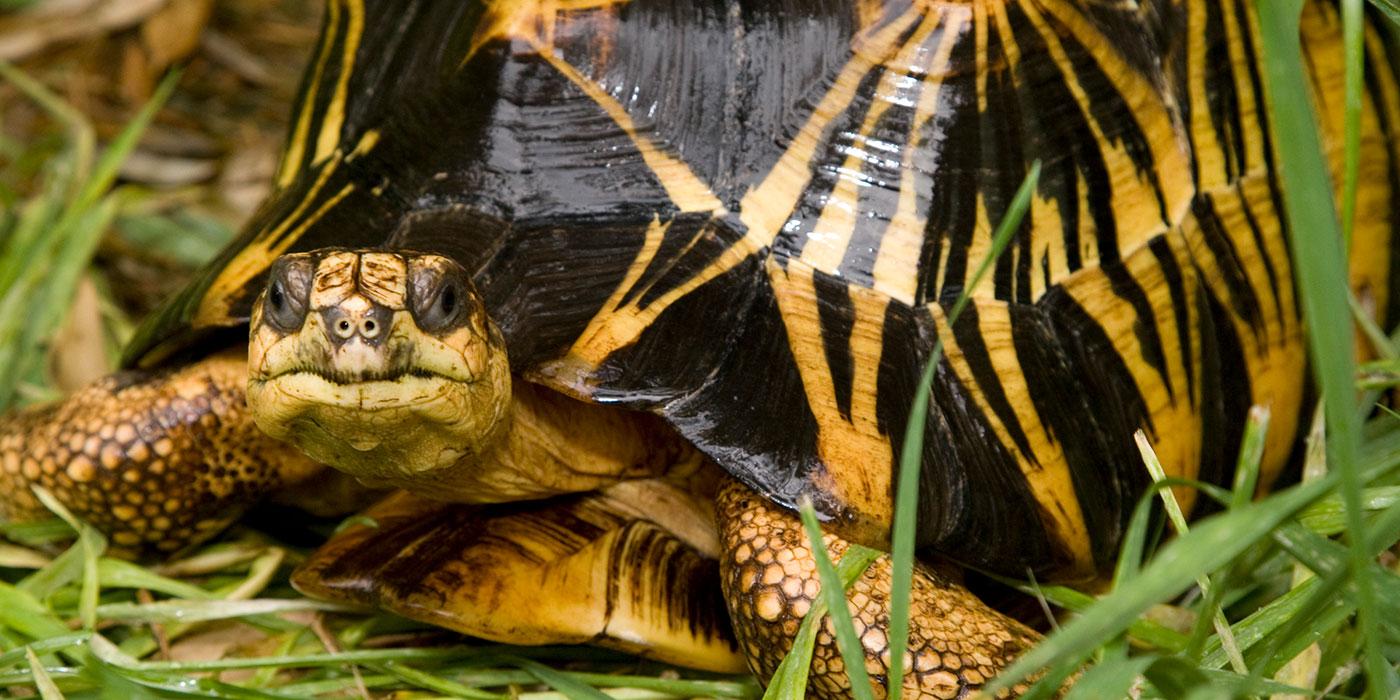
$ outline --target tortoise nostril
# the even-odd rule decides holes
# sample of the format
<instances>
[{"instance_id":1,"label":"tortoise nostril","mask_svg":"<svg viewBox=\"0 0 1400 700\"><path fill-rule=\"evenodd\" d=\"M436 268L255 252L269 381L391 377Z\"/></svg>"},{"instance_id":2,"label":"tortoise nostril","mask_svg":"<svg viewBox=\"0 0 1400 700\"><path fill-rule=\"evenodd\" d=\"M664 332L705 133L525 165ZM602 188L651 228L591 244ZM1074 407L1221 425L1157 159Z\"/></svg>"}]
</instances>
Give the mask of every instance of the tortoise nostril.
<instances>
[{"instance_id":1,"label":"tortoise nostril","mask_svg":"<svg viewBox=\"0 0 1400 700\"><path fill-rule=\"evenodd\" d=\"M361 323L360 330L361 335L367 338L373 338L377 336L378 330L378 326L373 319L366 319Z\"/></svg>"},{"instance_id":2,"label":"tortoise nostril","mask_svg":"<svg viewBox=\"0 0 1400 700\"><path fill-rule=\"evenodd\" d=\"M340 319L335 326L337 335L342 338L348 338L352 333L352 323L347 319Z\"/></svg>"}]
</instances>

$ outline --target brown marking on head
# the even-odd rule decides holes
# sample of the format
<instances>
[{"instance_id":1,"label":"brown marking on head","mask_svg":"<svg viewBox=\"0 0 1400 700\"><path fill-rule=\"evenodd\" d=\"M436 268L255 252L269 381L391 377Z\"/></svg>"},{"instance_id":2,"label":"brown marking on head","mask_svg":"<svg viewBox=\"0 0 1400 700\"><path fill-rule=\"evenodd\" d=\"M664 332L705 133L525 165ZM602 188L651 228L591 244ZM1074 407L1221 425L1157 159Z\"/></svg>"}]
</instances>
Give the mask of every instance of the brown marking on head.
<instances>
[{"instance_id":1,"label":"brown marking on head","mask_svg":"<svg viewBox=\"0 0 1400 700\"><path fill-rule=\"evenodd\" d=\"M450 259L431 254L331 249L284 256L272 268L267 288L254 304L249 347L249 404L258 423L267 433L298 445L312 457L370 481L439 468L482 450L495 436L510 400L510 374L503 342L464 269Z\"/></svg>"}]
</instances>

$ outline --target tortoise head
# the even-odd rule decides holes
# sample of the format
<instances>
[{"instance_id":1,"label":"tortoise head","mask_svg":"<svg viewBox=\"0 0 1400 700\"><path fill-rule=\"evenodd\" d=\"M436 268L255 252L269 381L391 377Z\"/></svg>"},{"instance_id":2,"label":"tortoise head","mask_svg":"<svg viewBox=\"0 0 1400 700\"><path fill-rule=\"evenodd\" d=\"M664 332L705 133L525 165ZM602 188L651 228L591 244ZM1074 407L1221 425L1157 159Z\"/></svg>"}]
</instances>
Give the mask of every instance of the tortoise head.
<instances>
[{"instance_id":1,"label":"tortoise head","mask_svg":"<svg viewBox=\"0 0 1400 700\"><path fill-rule=\"evenodd\" d=\"M467 272L453 260L436 255L372 250L330 249L282 256L271 268L267 286L253 306L250 331L248 404L258 426L273 437L293 443L317 461L329 464L371 483L392 481L448 466L485 448L502 428L510 400L510 372L502 336L488 316Z\"/></svg>"}]
</instances>

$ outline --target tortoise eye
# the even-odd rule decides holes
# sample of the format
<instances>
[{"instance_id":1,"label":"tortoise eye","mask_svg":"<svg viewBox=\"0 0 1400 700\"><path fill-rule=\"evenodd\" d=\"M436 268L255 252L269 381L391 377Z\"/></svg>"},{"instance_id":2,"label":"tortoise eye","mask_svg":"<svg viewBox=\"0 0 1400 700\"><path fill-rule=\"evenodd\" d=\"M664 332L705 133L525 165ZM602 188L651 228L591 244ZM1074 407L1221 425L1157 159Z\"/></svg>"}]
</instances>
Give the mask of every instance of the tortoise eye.
<instances>
[{"instance_id":1,"label":"tortoise eye","mask_svg":"<svg viewBox=\"0 0 1400 700\"><path fill-rule=\"evenodd\" d=\"M305 318L310 288L311 276L308 263L301 260L291 261L285 259L277 261L270 273L269 282L263 307L263 317L266 323L276 329L285 332L291 332L300 328Z\"/></svg>"},{"instance_id":2,"label":"tortoise eye","mask_svg":"<svg viewBox=\"0 0 1400 700\"><path fill-rule=\"evenodd\" d=\"M439 292L438 299L437 310L445 316L450 316L456 311L457 297L457 293L454 284L448 284Z\"/></svg>"},{"instance_id":3,"label":"tortoise eye","mask_svg":"<svg viewBox=\"0 0 1400 700\"><path fill-rule=\"evenodd\" d=\"M455 266L433 265L414 265L411 274L411 308L420 330L431 333L439 333L459 326L470 304L470 284L464 272Z\"/></svg>"},{"instance_id":4,"label":"tortoise eye","mask_svg":"<svg viewBox=\"0 0 1400 700\"><path fill-rule=\"evenodd\" d=\"M268 294L268 299L269 309L276 313L280 313L286 304L285 295L282 288L281 280L273 282Z\"/></svg>"},{"instance_id":5,"label":"tortoise eye","mask_svg":"<svg viewBox=\"0 0 1400 700\"><path fill-rule=\"evenodd\" d=\"M455 326L462 306L461 301L462 292L456 280L445 280L438 288L425 299L426 303L417 305L417 321L421 329L427 332L439 332Z\"/></svg>"}]
</instances>

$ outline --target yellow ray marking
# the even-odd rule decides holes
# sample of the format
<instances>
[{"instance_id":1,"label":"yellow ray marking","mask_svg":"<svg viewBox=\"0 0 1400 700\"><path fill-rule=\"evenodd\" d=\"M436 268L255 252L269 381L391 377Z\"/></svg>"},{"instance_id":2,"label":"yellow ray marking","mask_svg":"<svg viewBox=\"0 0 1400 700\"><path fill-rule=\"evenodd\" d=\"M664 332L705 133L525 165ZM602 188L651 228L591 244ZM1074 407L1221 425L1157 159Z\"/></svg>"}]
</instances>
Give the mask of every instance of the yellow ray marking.
<instances>
[{"instance_id":1,"label":"yellow ray marking","mask_svg":"<svg viewBox=\"0 0 1400 700\"><path fill-rule=\"evenodd\" d=\"M1247 247L1241 247L1240 237L1231 235L1231 230L1242 230L1244 237L1251 237L1240 206L1241 200L1234 195L1234 189L1230 188L1201 194L1202 199L1209 203L1224 235L1234 247L1237 256L1232 262L1238 262L1249 284L1253 267L1262 269L1263 264L1251 240ZM1208 246L1198 218L1193 213L1182 225L1184 237L1190 247L1193 263L1225 309L1235 309L1235 299L1225 281L1227 269ZM1265 336L1256 336L1255 329L1248 325L1243 318L1231 311L1231 320L1240 334L1239 341L1246 359L1260 353L1260 338L1276 335L1278 318L1271 318L1272 303L1267 294L1256 294L1265 325ZM1277 216L1265 202L1256 202L1257 206L1252 208L1256 216L1268 217ZM1250 177L1241 182L1248 196L1259 191L1257 187L1244 187L1256 178Z\"/></svg>"},{"instance_id":2,"label":"yellow ray marking","mask_svg":"<svg viewBox=\"0 0 1400 700\"><path fill-rule=\"evenodd\" d=\"M619 308L622 299L637 282L653 260L672 222L661 223L655 216L645 235L643 244L624 276L607 301L580 334L567 355L591 366L596 366L612 351L634 339L646 325L636 328L618 317L625 313L639 311L634 304L625 310ZM628 321L637 321L634 315Z\"/></svg>"},{"instance_id":3,"label":"yellow ray marking","mask_svg":"<svg viewBox=\"0 0 1400 700\"><path fill-rule=\"evenodd\" d=\"M355 186L348 184L289 234L288 229L293 226L316 198L340 162L339 156L333 154L295 209L272 228L257 235L252 242L237 253L221 271L205 293L193 320L193 326L218 325L230 321L229 305L236 292L270 265L272 261L294 243L309 226L321 217L330 206L344 198Z\"/></svg>"},{"instance_id":4,"label":"yellow ray marking","mask_svg":"<svg viewBox=\"0 0 1400 700\"><path fill-rule=\"evenodd\" d=\"M972 27L974 34L974 59L976 70L977 101L979 114L987 114L987 97L986 86L989 73L987 60L988 34L989 29L985 4L980 2L973 5L973 16Z\"/></svg>"},{"instance_id":5,"label":"yellow ray marking","mask_svg":"<svg viewBox=\"0 0 1400 700\"><path fill-rule=\"evenodd\" d=\"M856 227L856 217L860 188L870 186L860 179L861 167L871 156L864 147L852 147L837 175L837 182L802 248L801 259L819 271L835 274L841 263ZM915 73L922 74L927 72L929 56L923 48L924 43L939 23L939 17L930 13L893 60L887 64L860 129L857 143L866 144L872 139L875 126L888 110L898 95L901 83ZM906 134L906 142L901 150L906 153L913 148L912 134Z\"/></svg>"},{"instance_id":6,"label":"yellow ray marking","mask_svg":"<svg viewBox=\"0 0 1400 700\"><path fill-rule=\"evenodd\" d=\"M283 157L276 180L279 189L288 187L301 172L302 161L309 136L310 124L317 96L320 92L322 76L332 48L335 42L339 26L340 0L328 0L328 12L323 39L312 68L311 78L307 84L298 118Z\"/></svg>"},{"instance_id":7,"label":"yellow ray marking","mask_svg":"<svg viewBox=\"0 0 1400 700\"><path fill-rule=\"evenodd\" d=\"M947 18L917 104L908 145L902 152L900 195L896 209L882 239L873 268L874 289L908 305L914 305L917 292L918 267L924 241L926 216L919 211L920 202L927 199L926 186L927 177L921 178L915 171L914 154L928 145L919 141L918 134L937 111L943 80L949 73L951 52L965 29L966 13Z\"/></svg>"},{"instance_id":8,"label":"yellow ray marking","mask_svg":"<svg viewBox=\"0 0 1400 700\"><path fill-rule=\"evenodd\" d=\"M378 144L381 134L378 130L370 129L365 131L358 141L355 147L345 159L346 164L352 162L358 158L364 156Z\"/></svg>"},{"instance_id":9,"label":"yellow ray marking","mask_svg":"<svg viewBox=\"0 0 1400 700\"><path fill-rule=\"evenodd\" d=\"M1054 442L1030 398L1030 391L1013 342L1010 317L1006 303L998 301L974 301L977 313L978 333L984 341L991 364L1022 429L1036 461L1032 463L1022 452L982 392L948 324L942 308L935 303L927 306L944 341L944 357L1005 450L1016 462L1037 502L1045 504L1041 516L1049 533L1068 548L1078 566L1074 571L1060 572L1068 578L1092 574L1093 557L1086 524L1074 487L1070 470L1061 447Z\"/></svg>"},{"instance_id":10,"label":"yellow ray marking","mask_svg":"<svg viewBox=\"0 0 1400 700\"><path fill-rule=\"evenodd\" d=\"M984 195L979 187L976 197L974 222L966 253L967 264L961 286L967 285L980 262L990 256L993 248L993 225ZM969 293L973 298L994 299L996 282L994 274L986 274ZM1003 254L1013 261L1016 250L1013 237L1012 243L1008 245ZM934 289L941 293L945 279L939 279L939 286ZM936 295L930 295L928 302L936 300ZM940 278L946 274L946 265L944 270L940 271Z\"/></svg>"},{"instance_id":11,"label":"yellow ray marking","mask_svg":"<svg viewBox=\"0 0 1400 700\"><path fill-rule=\"evenodd\" d=\"M1176 408L1189 405L1201 406L1202 388L1199 326L1201 322L1199 292L1200 278L1197 269L1191 261L1189 245L1178 228L1164 238L1171 257L1176 263L1185 299L1187 331L1190 347L1183 349L1181 345L1177 318L1170 300L1170 291L1162 268L1150 251L1142 251L1130 258L1128 264L1130 273L1139 283L1153 308L1168 373L1176 395L1172 401ZM1188 363L1193 367L1193 382L1188 384L1186 376ZM1169 442L1177 439L1172 433L1157 436ZM1160 376L1153 372L1151 376L1160 381Z\"/></svg>"},{"instance_id":12,"label":"yellow ray marking","mask_svg":"<svg viewBox=\"0 0 1400 700\"><path fill-rule=\"evenodd\" d=\"M645 161L667 192L668 196L682 212L722 212L725 208L707 184L694 174L684 161L662 151L650 138L639 132L625 108L595 83L581 74L571 65L543 46L535 44L536 49L544 59L581 89L617 123L634 143Z\"/></svg>"},{"instance_id":13,"label":"yellow ray marking","mask_svg":"<svg viewBox=\"0 0 1400 700\"><path fill-rule=\"evenodd\" d=\"M588 375L607 354L633 342L673 303L718 276L732 269L748 257L733 246L718 255L717 260L683 283L654 299L644 308L638 307L635 302L611 312L599 312L600 319L590 322L590 326L597 322L599 330L595 334L595 339L583 347L575 346L562 358L538 370L539 376L549 378L552 384L569 390L580 396L587 396L590 392Z\"/></svg>"},{"instance_id":14,"label":"yellow ray marking","mask_svg":"<svg viewBox=\"0 0 1400 700\"><path fill-rule=\"evenodd\" d=\"M883 345L883 327L888 297L862 287L849 288L856 317L849 342L853 367L850 420L839 413L832 375L825 352L813 269L801 261L789 260L785 269L772 257L764 262L787 333L796 368L802 380L807 400L818 425L818 452L826 469L813 475L814 486L833 495L851 509L879 523L881 530L887 532L891 521L893 453L888 436L880 434L876 415L877 378Z\"/></svg>"},{"instance_id":15,"label":"yellow ray marking","mask_svg":"<svg viewBox=\"0 0 1400 700\"><path fill-rule=\"evenodd\" d=\"M319 137L313 162L319 162L330 156L339 144L341 128L344 120L348 86L355 64L355 57L363 30L363 7L362 0L343 0L346 4L348 27L344 37L341 64L336 86L320 125Z\"/></svg>"},{"instance_id":16,"label":"yellow ray marking","mask_svg":"<svg viewBox=\"0 0 1400 700\"><path fill-rule=\"evenodd\" d=\"M1033 253L1031 264L1031 299L1038 299L1048 290L1041 267L1042 258L1048 259L1049 275L1052 282L1064 279L1070 273L1067 252L1064 247L1062 235L1063 221L1054 200L1037 196L1033 197L1026 215L1030 219L1031 244L1029 248ZM997 30L1002 40L1001 45L1008 64L1006 70L1009 78L1015 81L1018 89L1022 86L1014 69L1021 64L1020 48L1014 38L1004 3L997 3L993 7ZM1084 222L1088 217L1081 216L1079 221Z\"/></svg>"},{"instance_id":17,"label":"yellow ray marking","mask_svg":"<svg viewBox=\"0 0 1400 700\"><path fill-rule=\"evenodd\" d=\"M1263 172L1266 168L1262 128L1256 108L1257 100L1252 82L1249 77L1250 71L1249 63L1258 59L1246 53L1242 33L1248 31L1248 18L1237 18L1234 3L1220 2L1220 8L1223 13L1223 22L1227 39L1227 46L1232 68L1231 75L1237 95L1236 107L1241 127L1246 133L1241 135L1245 142L1246 156L1250 165L1249 173ZM1342 110L1323 110L1323 114L1336 113L1340 121ZM1257 36L1254 40L1254 46L1260 45ZM1339 51L1337 55L1339 64L1341 55Z\"/></svg>"},{"instance_id":18,"label":"yellow ray marking","mask_svg":"<svg viewBox=\"0 0 1400 700\"><path fill-rule=\"evenodd\" d=\"M1032 301L1039 300L1049 289L1041 262L1046 259L1050 284L1069 276L1068 261L1061 236L1063 222L1058 208L1053 200L1035 195L1026 214L1031 220L1031 249L1030 274L1031 288L1030 297Z\"/></svg>"},{"instance_id":19,"label":"yellow ray marking","mask_svg":"<svg viewBox=\"0 0 1400 700\"><path fill-rule=\"evenodd\" d=\"M1192 135L1193 150L1199 172L1199 187L1207 190L1217 188L1226 183L1225 146L1219 139L1211 121L1206 83L1206 45L1208 41L1206 33L1207 13L1206 3L1215 0L1191 0L1187 5L1188 21L1185 35L1188 49L1187 64L1187 81L1190 104L1190 128Z\"/></svg>"},{"instance_id":20,"label":"yellow ray marking","mask_svg":"<svg viewBox=\"0 0 1400 700\"><path fill-rule=\"evenodd\" d=\"M980 186L976 191L975 213L973 226L965 255L968 262L964 269L964 278L958 284L965 288L976 268L976 262L985 259L991 252L993 244L992 224L983 190ZM985 5L977 2L974 6L972 29L974 33L974 51L976 74L975 88L979 113L987 116L987 88L988 68L987 64L988 24ZM995 275L985 275L969 293L972 297L990 298L994 296L996 282ZM949 271L946 264L941 259L935 289L941 291L948 282L946 276ZM1004 255L1014 257L1016 250L1015 246L1009 246ZM951 254L952 244L946 247ZM935 292L929 299L937 298ZM987 129L979 122L980 129Z\"/></svg>"},{"instance_id":21,"label":"yellow ray marking","mask_svg":"<svg viewBox=\"0 0 1400 700\"><path fill-rule=\"evenodd\" d=\"M1137 327L1140 320L1131 304L1114 294L1108 277L1098 268L1086 268L1071 276L1064 284L1064 288L1100 327L1130 374L1152 422L1153 432L1149 436L1167 475L1194 479L1199 472L1202 431L1199 401L1194 406L1181 395L1174 402L1156 369L1142 359ZM1186 388L1182 359L1177 349L1177 331L1169 288L1155 258L1147 247L1142 247L1124 259L1124 263L1145 294L1156 318L1156 331L1162 339L1174 388L1180 393ZM1181 269L1191 311L1194 317L1195 286L1190 265L1181 244L1169 239ZM1176 495L1188 509L1195 497L1194 489L1176 489ZM1193 336L1193 350L1198 342Z\"/></svg>"},{"instance_id":22,"label":"yellow ray marking","mask_svg":"<svg viewBox=\"0 0 1400 700\"><path fill-rule=\"evenodd\" d=\"M1375 126L1363 130L1360 167L1357 205L1350 254L1351 285L1361 299L1368 299L1374 304L1375 318L1383 322L1387 317L1388 309L1400 300L1388 298L1389 289L1387 282L1392 256L1397 253L1395 224L1387 208L1400 194L1381 184L1389 182L1383 173L1388 164L1387 158L1400 163L1400 139L1385 139L1375 101L1383 102L1391 130L1400 128L1400 92L1397 88L1396 75L1387 55L1385 40L1372 26L1367 26L1365 49L1369 56L1367 68L1375 73L1374 82L1380 89L1366 92ZM1286 285L1290 305L1284 308L1292 308L1291 287ZM1335 177L1333 182L1340 183L1341 177ZM1378 174L1372 176L1366 173L1372 170Z\"/></svg>"},{"instance_id":23,"label":"yellow ray marking","mask_svg":"<svg viewBox=\"0 0 1400 700\"><path fill-rule=\"evenodd\" d=\"M1118 245L1122 257L1126 257L1147 241L1166 230L1152 185L1140 177L1132 160L1122 148L1114 146L1092 114L1090 101L1056 32L1032 3L1024 3L1022 8L1047 48L1050 58L1054 61L1103 154L1111 191L1093 193L1093 197L1105 197L1112 204L1117 225ZM1118 92L1134 119L1139 116L1136 110L1161 109L1161 105L1153 106L1149 103L1156 95L1155 91L1143 86L1135 86L1131 93ZM1168 128L1164 130L1146 131L1149 147L1156 151L1155 140L1169 136L1175 146L1175 133ZM1135 74L1122 64L1116 65L1103 65L1102 71L1110 76L1116 71ZM1097 62L1111 61L1112 51L1103 51L1092 57ZM1168 205L1189 206L1189 199L1180 199ZM1088 46L1103 45L1101 36ZM1066 9L1049 2L1052 11ZM1175 195L1182 191L1177 187L1166 190ZM1162 153L1163 157L1172 157L1169 151ZM1165 188L1170 182L1162 182Z\"/></svg>"},{"instance_id":24,"label":"yellow ray marking","mask_svg":"<svg viewBox=\"0 0 1400 700\"><path fill-rule=\"evenodd\" d=\"M864 31L875 25L884 15L884 4L883 0L859 0L856 7L857 13L857 19L859 30Z\"/></svg>"},{"instance_id":25,"label":"yellow ray marking","mask_svg":"<svg viewBox=\"0 0 1400 700\"><path fill-rule=\"evenodd\" d=\"M1229 313L1250 380L1251 403L1270 407L1273 416L1266 441L1262 474L1271 480L1290 452L1302 399L1302 383L1296 379L1306 374L1305 348L1298 323L1283 329L1265 285L1258 295L1261 313L1265 324L1264 335L1256 336L1255 331L1240 315ZM1252 285L1255 279L1262 279L1263 260L1244 219L1243 206L1248 206L1263 229L1264 236L1282 255L1283 235L1279 222L1280 212L1274 212L1270 187L1266 174L1245 177L1239 184L1245 200L1226 190L1217 193L1203 193L1211 202L1222 229L1234 241L1238 262L1246 272L1246 281ZM1203 281L1228 310L1232 308L1230 292L1219 262L1206 242L1197 220L1193 216L1187 218L1182 227L1189 254ZM1288 286L1292 268L1285 264L1276 268L1281 289Z\"/></svg>"},{"instance_id":26,"label":"yellow ray marking","mask_svg":"<svg viewBox=\"0 0 1400 700\"><path fill-rule=\"evenodd\" d=\"M483 14L472 37L467 53L462 61L463 65L472 58L482 46L496 39L521 38L549 47L552 54L554 29L559 13L593 10L627 4L631 0L486 0Z\"/></svg>"},{"instance_id":27,"label":"yellow ray marking","mask_svg":"<svg viewBox=\"0 0 1400 700\"><path fill-rule=\"evenodd\" d=\"M1056 17L1091 55L1128 110L1128 114L1144 137L1171 221L1180 221L1189 205L1194 189L1188 156L1168 101L1158 87L1127 63L1114 48L1114 42L1099 31L1073 4L1060 2L1042 2L1045 10ZM1144 181L1143 207L1151 209L1151 214L1142 214L1144 225L1131 229L1137 231L1160 229L1160 218L1150 184ZM1061 66L1070 66L1061 54L1055 58ZM1083 106L1088 102L1075 93ZM1124 253L1128 252L1128 246L1122 246ZM1223 8L1232 5L1221 2ZM1043 35L1044 27L1037 25ZM1120 223L1128 219L1120 216ZM1061 46L1056 38L1055 47Z\"/></svg>"},{"instance_id":28,"label":"yellow ray marking","mask_svg":"<svg viewBox=\"0 0 1400 700\"><path fill-rule=\"evenodd\" d=\"M744 251L741 259L772 244L801 195L810 182L810 164L822 144L821 137L826 127L849 107L862 79L874 66L887 62L901 48L897 40L920 16L912 7L873 36L856 38L852 54L830 87L764 180L741 198L740 219L747 229L744 238L734 245Z\"/></svg>"}]
</instances>

